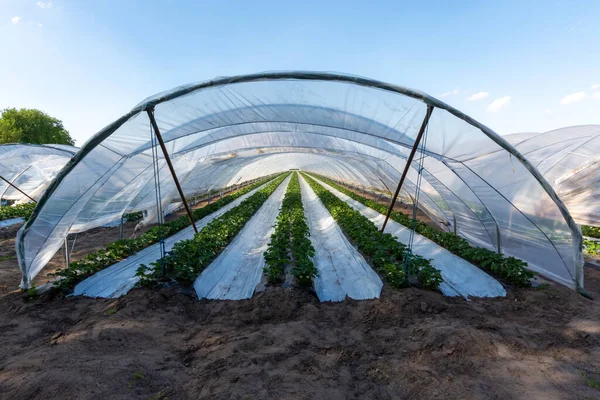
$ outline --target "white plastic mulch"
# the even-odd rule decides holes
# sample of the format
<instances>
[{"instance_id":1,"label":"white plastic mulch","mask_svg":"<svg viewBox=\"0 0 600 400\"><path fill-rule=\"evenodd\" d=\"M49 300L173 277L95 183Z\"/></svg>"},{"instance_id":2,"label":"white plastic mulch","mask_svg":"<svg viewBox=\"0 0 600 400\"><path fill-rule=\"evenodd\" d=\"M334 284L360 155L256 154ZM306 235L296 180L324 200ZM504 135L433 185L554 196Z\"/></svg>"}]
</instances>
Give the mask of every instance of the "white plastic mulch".
<instances>
[{"instance_id":1,"label":"white plastic mulch","mask_svg":"<svg viewBox=\"0 0 600 400\"><path fill-rule=\"evenodd\" d=\"M273 232L276 219L290 179L289 175L281 185L277 188L224 251L204 270L194 283L194 287L199 298L237 300L251 298L261 280L265 263L264 255Z\"/></svg>"},{"instance_id":2,"label":"white plastic mulch","mask_svg":"<svg viewBox=\"0 0 600 400\"><path fill-rule=\"evenodd\" d=\"M431 264L440 271L444 281L440 286L442 293L447 296L480 297L501 297L506 295L506 291L498 281L477 267L440 246L423 236L415 233L412 249L414 253L431 260ZM380 229L383 225L385 216L342 193L324 182L316 179L320 184L339 198L368 218ZM410 239L410 230L404 226L390 219L386 226L385 233L389 233L396 237L400 243L408 244Z\"/></svg>"},{"instance_id":3,"label":"white plastic mulch","mask_svg":"<svg viewBox=\"0 0 600 400\"><path fill-rule=\"evenodd\" d=\"M383 284L379 277L353 245L348 241L331 215L313 190L300 175L300 183L303 207L311 235L310 239L315 251L313 261L319 273L314 282L314 288L320 301L341 301L348 297L356 300L379 298Z\"/></svg>"},{"instance_id":4,"label":"white plastic mulch","mask_svg":"<svg viewBox=\"0 0 600 400\"><path fill-rule=\"evenodd\" d=\"M161 258L160 244L156 243L125 259L93 275L81 282L75 287L73 295L82 295L90 297L114 298L122 296L132 289L139 279L135 275L137 270L141 264L148 266L153 262L157 261ZM265 185L261 186L245 194L211 214L197 221L196 224L197 229L200 230L212 221L238 205ZM164 240L165 246L165 251L170 251L176 242L193 238L194 234L193 228L190 226Z\"/></svg>"}]
</instances>

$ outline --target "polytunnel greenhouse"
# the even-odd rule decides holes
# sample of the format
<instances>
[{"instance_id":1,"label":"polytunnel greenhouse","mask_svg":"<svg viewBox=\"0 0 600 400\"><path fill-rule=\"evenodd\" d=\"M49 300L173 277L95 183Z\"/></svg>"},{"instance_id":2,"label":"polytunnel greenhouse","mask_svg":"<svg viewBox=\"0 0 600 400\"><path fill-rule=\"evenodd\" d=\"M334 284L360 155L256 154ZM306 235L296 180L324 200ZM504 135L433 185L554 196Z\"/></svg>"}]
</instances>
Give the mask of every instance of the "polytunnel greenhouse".
<instances>
[{"instance_id":1,"label":"polytunnel greenhouse","mask_svg":"<svg viewBox=\"0 0 600 400\"><path fill-rule=\"evenodd\" d=\"M59 172L78 150L78 148L66 145L50 144L44 145L22 144L7 144L0 146L0 190L0 200L19 203L39 200L46 189Z\"/></svg>"},{"instance_id":2,"label":"polytunnel greenhouse","mask_svg":"<svg viewBox=\"0 0 600 400\"><path fill-rule=\"evenodd\" d=\"M594 226L600 226L600 174L598 166L600 159L600 125L583 125L558 129L543 133L524 133L507 135L503 137L508 141L527 158L530 163L540 172L553 187L577 223Z\"/></svg>"},{"instance_id":3,"label":"polytunnel greenhouse","mask_svg":"<svg viewBox=\"0 0 600 400\"><path fill-rule=\"evenodd\" d=\"M408 203L415 203L441 230L455 233L473 246L521 259L535 272L573 288L583 288L583 260L581 252L581 232L547 180L510 143L470 117L425 93L369 79L332 73L284 72L227 77L183 86L147 98L87 142L46 191L33 214L18 234L17 253L23 277L22 286L27 287L64 243L65 237L119 220L125 213L162 209L178 201L298 168L349 204L354 201L323 181L327 180L392 195L406 171L399 198ZM427 242L417 249L421 237L406 236L415 253L434 260L448 286L442 292L473 295L488 276L469 264L446 255L441 247ZM113 296L131 288L137 266L157 260L157 255L146 249L82 282L74 293ZM252 230L272 227L281 198L255 220ZM228 248L213 264L250 263L249 259ZM215 288L227 273L212 264L201 274ZM356 204L352 205L378 224L384 218L381 214ZM161 242L161 254L171 249L182 236L178 233ZM303 174L298 180L304 201L313 195ZM306 205L307 219L317 221L322 210ZM401 229L384 223L381 227L401 238ZM210 298L210 291L196 281L198 295ZM367 272L374 291L380 290L381 282ZM457 281L471 288L462 292ZM278 188L271 196L284 196ZM462 268L472 268L461 277ZM289 175L281 185L289 185ZM501 285L495 293L502 295Z\"/></svg>"}]
</instances>

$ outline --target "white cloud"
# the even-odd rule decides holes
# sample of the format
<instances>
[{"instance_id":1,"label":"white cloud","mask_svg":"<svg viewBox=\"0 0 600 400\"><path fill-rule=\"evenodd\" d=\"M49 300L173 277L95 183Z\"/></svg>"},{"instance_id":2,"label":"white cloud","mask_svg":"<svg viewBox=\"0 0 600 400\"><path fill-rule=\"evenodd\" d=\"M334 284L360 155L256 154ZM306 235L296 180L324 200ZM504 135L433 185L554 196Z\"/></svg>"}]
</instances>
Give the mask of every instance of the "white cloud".
<instances>
[{"instance_id":1,"label":"white cloud","mask_svg":"<svg viewBox=\"0 0 600 400\"><path fill-rule=\"evenodd\" d=\"M46 2L46 3L42 1L39 1L35 4L39 7L43 9L51 8L52 6L52 2L50 1Z\"/></svg>"},{"instance_id":2,"label":"white cloud","mask_svg":"<svg viewBox=\"0 0 600 400\"><path fill-rule=\"evenodd\" d=\"M438 96L439 97L447 97L452 95L456 95L460 92L459 91L458 89L454 89L454 90L443 93Z\"/></svg>"},{"instance_id":3,"label":"white cloud","mask_svg":"<svg viewBox=\"0 0 600 400\"><path fill-rule=\"evenodd\" d=\"M488 111L492 112L496 112L505 107L509 105L511 100L511 96L504 96L493 101L488 107Z\"/></svg>"},{"instance_id":4,"label":"white cloud","mask_svg":"<svg viewBox=\"0 0 600 400\"><path fill-rule=\"evenodd\" d=\"M547 114L551 114L552 112L552 110L550 109L545 109L545 113Z\"/></svg>"},{"instance_id":5,"label":"white cloud","mask_svg":"<svg viewBox=\"0 0 600 400\"><path fill-rule=\"evenodd\" d=\"M580 91L582 92L578 92L565 96L560 102L561 104L566 105L579 101L583 100L586 96L586 92Z\"/></svg>"},{"instance_id":6,"label":"white cloud","mask_svg":"<svg viewBox=\"0 0 600 400\"><path fill-rule=\"evenodd\" d=\"M18 24L22 18L18 16L15 16L10 19L13 24Z\"/></svg>"},{"instance_id":7,"label":"white cloud","mask_svg":"<svg viewBox=\"0 0 600 400\"><path fill-rule=\"evenodd\" d=\"M595 99L600 99L600 92L594 92L593 94L592 92L592 97L597 98Z\"/></svg>"},{"instance_id":8,"label":"white cloud","mask_svg":"<svg viewBox=\"0 0 600 400\"><path fill-rule=\"evenodd\" d=\"M475 94L474 94L466 99L472 101L477 101L482 100L488 97L490 93L486 92L479 92Z\"/></svg>"},{"instance_id":9,"label":"white cloud","mask_svg":"<svg viewBox=\"0 0 600 400\"><path fill-rule=\"evenodd\" d=\"M600 84L595 84L590 87L593 89L600 89Z\"/></svg>"},{"instance_id":10,"label":"white cloud","mask_svg":"<svg viewBox=\"0 0 600 400\"><path fill-rule=\"evenodd\" d=\"M41 27L44 25L40 23L39 24L38 22L38 26Z\"/></svg>"}]
</instances>

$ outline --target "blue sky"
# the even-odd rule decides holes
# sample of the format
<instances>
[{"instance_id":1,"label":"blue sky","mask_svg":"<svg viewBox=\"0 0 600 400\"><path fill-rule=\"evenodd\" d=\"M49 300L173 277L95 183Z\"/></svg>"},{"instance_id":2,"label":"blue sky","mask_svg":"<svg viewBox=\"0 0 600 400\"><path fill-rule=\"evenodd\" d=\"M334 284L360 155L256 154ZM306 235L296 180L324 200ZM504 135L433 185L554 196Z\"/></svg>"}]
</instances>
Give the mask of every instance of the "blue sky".
<instances>
[{"instance_id":1,"label":"blue sky","mask_svg":"<svg viewBox=\"0 0 600 400\"><path fill-rule=\"evenodd\" d=\"M570 125L600 123L600 1L508 1L302 1L217 1L49 0L0 0L0 39L3 51L0 66L0 109L8 107L38 108L62 120L79 145L149 95L186 83L222 76L273 70L312 70L344 72L386 81L422 90L445 101L502 134L531 131L543 131Z\"/></svg>"}]
</instances>

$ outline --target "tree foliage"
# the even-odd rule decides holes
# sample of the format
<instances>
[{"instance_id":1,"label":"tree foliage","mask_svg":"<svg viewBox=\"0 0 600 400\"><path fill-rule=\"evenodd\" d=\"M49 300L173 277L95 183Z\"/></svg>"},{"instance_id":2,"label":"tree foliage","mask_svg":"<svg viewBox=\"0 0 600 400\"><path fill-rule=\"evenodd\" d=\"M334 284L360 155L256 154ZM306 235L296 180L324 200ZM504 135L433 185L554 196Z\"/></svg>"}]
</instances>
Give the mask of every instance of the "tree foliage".
<instances>
[{"instance_id":1,"label":"tree foliage","mask_svg":"<svg viewBox=\"0 0 600 400\"><path fill-rule=\"evenodd\" d=\"M14 108L8 108L3 110L0 119L0 144L11 143L52 144L59 144L74 145L74 141L60 120L56 119L37 109L27 109L23 108L18 110Z\"/></svg>"}]
</instances>

